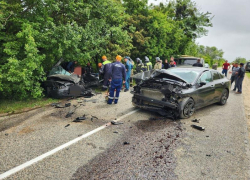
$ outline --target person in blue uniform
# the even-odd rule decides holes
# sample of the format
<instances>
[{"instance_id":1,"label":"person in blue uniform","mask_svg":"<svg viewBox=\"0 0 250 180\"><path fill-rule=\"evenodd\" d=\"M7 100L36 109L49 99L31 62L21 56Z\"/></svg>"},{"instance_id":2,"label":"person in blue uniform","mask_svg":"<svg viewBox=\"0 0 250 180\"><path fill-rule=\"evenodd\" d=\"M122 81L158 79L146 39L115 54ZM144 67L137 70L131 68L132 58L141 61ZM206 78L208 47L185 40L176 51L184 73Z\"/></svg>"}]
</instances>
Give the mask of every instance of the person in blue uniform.
<instances>
[{"instance_id":1,"label":"person in blue uniform","mask_svg":"<svg viewBox=\"0 0 250 180\"><path fill-rule=\"evenodd\" d=\"M117 104L118 102L120 91L122 87L122 85L125 81L126 77L126 71L125 67L121 62L122 57L119 55L117 55L116 58L116 62L112 63L112 65L110 69L110 73L111 85L108 101L107 103L111 105L114 99L114 104ZM114 93L116 89L116 94L114 98Z\"/></svg>"},{"instance_id":2,"label":"person in blue uniform","mask_svg":"<svg viewBox=\"0 0 250 180\"><path fill-rule=\"evenodd\" d=\"M130 78L132 65L129 59L131 59L127 56L125 56L124 60L126 64L125 63L126 73L125 88L124 92L129 91L130 83Z\"/></svg>"}]
</instances>

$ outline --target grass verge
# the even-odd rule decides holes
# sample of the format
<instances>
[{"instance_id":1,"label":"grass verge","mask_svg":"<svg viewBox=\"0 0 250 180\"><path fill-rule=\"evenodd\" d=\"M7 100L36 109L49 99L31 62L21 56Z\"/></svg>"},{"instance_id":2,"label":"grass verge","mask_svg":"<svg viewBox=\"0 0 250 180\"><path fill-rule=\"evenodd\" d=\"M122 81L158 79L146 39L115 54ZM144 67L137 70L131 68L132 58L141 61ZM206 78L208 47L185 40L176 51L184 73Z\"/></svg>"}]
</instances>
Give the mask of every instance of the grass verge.
<instances>
[{"instance_id":1,"label":"grass verge","mask_svg":"<svg viewBox=\"0 0 250 180\"><path fill-rule=\"evenodd\" d=\"M39 107L43 107L51 103L59 102L60 101L56 99L46 98L43 98L39 99L34 99L18 101L12 100L0 100L0 114L7 113L18 113L23 111L27 111L27 110Z\"/></svg>"},{"instance_id":2,"label":"grass verge","mask_svg":"<svg viewBox=\"0 0 250 180\"><path fill-rule=\"evenodd\" d=\"M250 78L250 72L246 72L247 77Z\"/></svg>"}]
</instances>

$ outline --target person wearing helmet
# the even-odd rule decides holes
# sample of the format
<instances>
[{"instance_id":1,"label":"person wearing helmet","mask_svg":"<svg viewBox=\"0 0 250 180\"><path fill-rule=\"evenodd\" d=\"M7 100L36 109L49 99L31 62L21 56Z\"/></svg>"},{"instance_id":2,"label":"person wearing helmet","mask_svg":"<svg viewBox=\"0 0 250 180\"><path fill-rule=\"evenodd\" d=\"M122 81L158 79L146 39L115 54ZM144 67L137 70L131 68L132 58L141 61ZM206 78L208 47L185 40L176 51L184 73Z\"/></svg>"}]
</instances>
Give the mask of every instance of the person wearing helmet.
<instances>
[{"instance_id":1,"label":"person wearing helmet","mask_svg":"<svg viewBox=\"0 0 250 180\"><path fill-rule=\"evenodd\" d=\"M109 77L109 79L112 79L111 84L110 91L107 104L112 104L112 103L114 99L114 104L117 104L118 102L120 91L122 87L122 83L124 83L126 78L126 71L125 67L121 62L122 57L119 55L117 55L116 58L116 62L112 63L110 70ZM114 98L114 93L116 89L116 94Z\"/></svg>"},{"instance_id":2,"label":"person wearing helmet","mask_svg":"<svg viewBox=\"0 0 250 180\"><path fill-rule=\"evenodd\" d=\"M147 71L152 70L152 63L150 62L148 57L146 55L145 57L145 62Z\"/></svg>"},{"instance_id":3,"label":"person wearing helmet","mask_svg":"<svg viewBox=\"0 0 250 180\"><path fill-rule=\"evenodd\" d=\"M157 69L162 69L162 66L161 61L159 57L156 57L156 63L154 67L155 71Z\"/></svg>"},{"instance_id":4,"label":"person wearing helmet","mask_svg":"<svg viewBox=\"0 0 250 180\"><path fill-rule=\"evenodd\" d=\"M136 58L136 66L135 73L139 73L144 71L142 69L144 66L141 59L140 58Z\"/></svg>"},{"instance_id":5,"label":"person wearing helmet","mask_svg":"<svg viewBox=\"0 0 250 180\"><path fill-rule=\"evenodd\" d=\"M129 59L131 58L127 56L124 57L126 72L126 77L125 84L125 88L124 92L127 92L129 90L130 84L130 78L132 65Z\"/></svg>"},{"instance_id":6,"label":"person wearing helmet","mask_svg":"<svg viewBox=\"0 0 250 180\"><path fill-rule=\"evenodd\" d=\"M103 74L103 80L104 78L103 83L102 89L103 91L107 90L109 83L109 73L111 66L111 62L107 60L107 57L106 56L102 56L103 63L102 66L101 71Z\"/></svg>"}]
</instances>

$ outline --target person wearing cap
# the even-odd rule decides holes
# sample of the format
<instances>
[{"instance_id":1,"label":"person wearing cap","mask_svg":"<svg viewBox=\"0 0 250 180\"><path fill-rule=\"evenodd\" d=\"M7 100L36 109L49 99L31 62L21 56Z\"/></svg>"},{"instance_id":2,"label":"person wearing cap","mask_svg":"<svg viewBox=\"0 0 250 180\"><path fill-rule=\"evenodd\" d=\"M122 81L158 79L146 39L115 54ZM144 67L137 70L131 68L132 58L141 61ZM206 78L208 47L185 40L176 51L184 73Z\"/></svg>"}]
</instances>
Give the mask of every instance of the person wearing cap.
<instances>
[{"instance_id":1,"label":"person wearing cap","mask_svg":"<svg viewBox=\"0 0 250 180\"><path fill-rule=\"evenodd\" d=\"M159 57L156 57L156 64L154 66L155 71L157 69L162 69L162 66L161 61Z\"/></svg>"},{"instance_id":2,"label":"person wearing cap","mask_svg":"<svg viewBox=\"0 0 250 180\"><path fill-rule=\"evenodd\" d=\"M108 100L107 104L112 104L113 100L115 105L116 104L118 103L118 102L120 91L122 87L122 84L125 83L126 75L126 71L125 67L121 62L122 57L119 55L117 55L116 58L116 62L112 63L109 74L109 78L111 81L111 85ZM116 94L114 98L114 93L116 90Z\"/></svg>"},{"instance_id":3,"label":"person wearing cap","mask_svg":"<svg viewBox=\"0 0 250 180\"><path fill-rule=\"evenodd\" d=\"M125 88L124 92L125 92L129 91L130 83L130 79L131 73L132 65L129 59L131 58L127 56L126 57L125 55L124 60L126 64L125 63L126 73Z\"/></svg>"},{"instance_id":4,"label":"person wearing cap","mask_svg":"<svg viewBox=\"0 0 250 180\"><path fill-rule=\"evenodd\" d=\"M102 56L103 63L102 66L101 71L103 74L103 84L102 89L103 91L107 90L109 83L109 73L111 66L111 62L107 60L107 57L106 56Z\"/></svg>"},{"instance_id":5,"label":"person wearing cap","mask_svg":"<svg viewBox=\"0 0 250 180\"><path fill-rule=\"evenodd\" d=\"M148 71L152 70L152 64L147 56L145 56L145 59L146 71Z\"/></svg>"},{"instance_id":6,"label":"person wearing cap","mask_svg":"<svg viewBox=\"0 0 250 180\"><path fill-rule=\"evenodd\" d=\"M201 60L199 59L197 59L197 62L192 65L195 67L203 67L202 63L201 65Z\"/></svg>"},{"instance_id":7,"label":"person wearing cap","mask_svg":"<svg viewBox=\"0 0 250 180\"><path fill-rule=\"evenodd\" d=\"M237 94L241 94L242 92L242 84L245 76L245 72L244 65L243 63L240 63L240 69L236 73L238 76L236 82L236 87L238 90L239 91L235 93Z\"/></svg>"}]
</instances>

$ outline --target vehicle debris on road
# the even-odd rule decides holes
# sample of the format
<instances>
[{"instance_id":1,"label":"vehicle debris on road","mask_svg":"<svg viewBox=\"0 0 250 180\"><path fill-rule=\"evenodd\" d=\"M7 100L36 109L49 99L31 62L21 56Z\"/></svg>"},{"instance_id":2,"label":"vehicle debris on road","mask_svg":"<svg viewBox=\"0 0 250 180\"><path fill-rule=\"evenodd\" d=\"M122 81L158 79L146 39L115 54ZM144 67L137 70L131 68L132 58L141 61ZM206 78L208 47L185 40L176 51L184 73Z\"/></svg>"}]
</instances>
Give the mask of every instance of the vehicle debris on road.
<instances>
[{"instance_id":1,"label":"vehicle debris on road","mask_svg":"<svg viewBox=\"0 0 250 180\"><path fill-rule=\"evenodd\" d=\"M65 107L70 107L71 105L71 103L67 103L66 102Z\"/></svg>"},{"instance_id":2,"label":"vehicle debris on road","mask_svg":"<svg viewBox=\"0 0 250 180\"><path fill-rule=\"evenodd\" d=\"M69 124L68 123L65 127L65 128L71 125Z\"/></svg>"},{"instance_id":3,"label":"vehicle debris on road","mask_svg":"<svg viewBox=\"0 0 250 180\"><path fill-rule=\"evenodd\" d=\"M118 125L123 124L123 122L111 121L111 124L114 125Z\"/></svg>"},{"instance_id":4,"label":"vehicle debris on road","mask_svg":"<svg viewBox=\"0 0 250 180\"><path fill-rule=\"evenodd\" d=\"M78 117L74 120L71 122L82 122L83 120L87 120L86 119L85 113L82 117Z\"/></svg>"},{"instance_id":5,"label":"vehicle debris on road","mask_svg":"<svg viewBox=\"0 0 250 180\"><path fill-rule=\"evenodd\" d=\"M192 120L192 122L195 122L199 123L200 119L196 119Z\"/></svg>"},{"instance_id":6,"label":"vehicle debris on road","mask_svg":"<svg viewBox=\"0 0 250 180\"><path fill-rule=\"evenodd\" d=\"M203 131L205 130L205 128L200 126L194 125L192 125L190 126L198 130Z\"/></svg>"}]
</instances>

